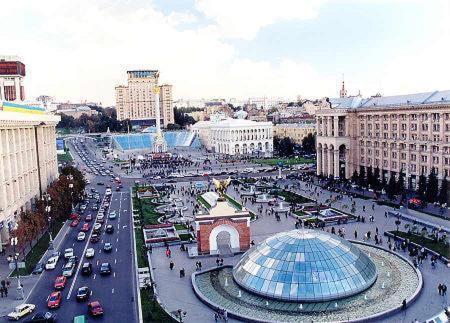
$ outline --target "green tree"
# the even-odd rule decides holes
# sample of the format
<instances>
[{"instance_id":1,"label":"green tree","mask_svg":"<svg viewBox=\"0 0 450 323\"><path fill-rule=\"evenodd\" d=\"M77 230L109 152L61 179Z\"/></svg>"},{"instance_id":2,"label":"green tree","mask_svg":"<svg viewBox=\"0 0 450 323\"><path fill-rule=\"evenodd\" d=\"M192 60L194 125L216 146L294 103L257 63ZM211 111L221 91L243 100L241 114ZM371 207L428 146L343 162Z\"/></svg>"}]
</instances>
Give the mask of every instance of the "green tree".
<instances>
[{"instance_id":1,"label":"green tree","mask_svg":"<svg viewBox=\"0 0 450 323\"><path fill-rule=\"evenodd\" d=\"M316 138L315 134L310 134L303 138L302 143L302 147L305 152L310 153L315 153L316 149Z\"/></svg>"},{"instance_id":2,"label":"green tree","mask_svg":"<svg viewBox=\"0 0 450 323\"><path fill-rule=\"evenodd\" d=\"M405 175L402 168L402 170L400 170L399 176L397 182L396 190L396 194L399 194L403 192L405 188Z\"/></svg>"},{"instance_id":3,"label":"green tree","mask_svg":"<svg viewBox=\"0 0 450 323\"><path fill-rule=\"evenodd\" d=\"M388 186L387 180L387 176L386 172L382 172L381 178L382 176L381 183L381 188L385 190L386 192L387 190L387 184Z\"/></svg>"},{"instance_id":4,"label":"green tree","mask_svg":"<svg viewBox=\"0 0 450 323\"><path fill-rule=\"evenodd\" d=\"M432 168L428 178L427 184L427 188L425 194L425 198L427 202L432 203L436 201L438 196L438 181L437 177L435 173L435 169L433 168Z\"/></svg>"},{"instance_id":5,"label":"green tree","mask_svg":"<svg viewBox=\"0 0 450 323\"><path fill-rule=\"evenodd\" d=\"M285 137L281 139L279 137L275 137L274 140L274 149L275 151L279 156L286 157L293 155L294 147L294 143L291 138Z\"/></svg>"},{"instance_id":6,"label":"green tree","mask_svg":"<svg viewBox=\"0 0 450 323\"><path fill-rule=\"evenodd\" d=\"M358 181L359 177L357 172L355 169L352 175L351 180L353 183L358 183Z\"/></svg>"},{"instance_id":7,"label":"green tree","mask_svg":"<svg viewBox=\"0 0 450 323\"><path fill-rule=\"evenodd\" d=\"M417 192L418 197L423 201L425 201L425 194L427 187L427 181L425 175L422 173L419 177Z\"/></svg>"},{"instance_id":8,"label":"green tree","mask_svg":"<svg viewBox=\"0 0 450 323\"><path fill-rule=\"evenodd\" d=\"M448 184L447 177L445 176L442 181L439 193L438 200L441 205L448 202Z\"/></svg>"},{"instance_id":9,"label":"green tree","mask_svg":"<svg viewBox=\"0 0 450 323\"><path fill-rule=\"evenodd\" d=\"M360 166L359 181L359 185L364 186L365 186L366 176L366 171L364 166L362 166L361 168Z\"/></svg>"},{"instance_id":10,"label":"green tree","mask_svg":"<svg viewBox=\"0 0 450 323\"><path fill-rule=\"evenodd\" d=\"M381 189L380 188L380 171L379 167L376 167L374 171L373 177L374 187L377 190Z\"/></svg>"},{"instance_id":11,"label":"green tree","mask_svg":"<svg viewBox=\"0 0 450 323\"><path fill-rule=\"evenodd\" d=\"M396 177L395 179L395 174L391 173L391 174L387 187L386 191L389 198L390 199L392 200L395 196L397 188Z\"/></svg>"},{"instance_id":12,"label":"green tree","mask_svg":"<svg viewBox=\"0 0 450 323\"><path fill-rule=\"evenodd\" d=\"M373 173L372 166L369 166L367 170L367 182L370 187L373 188L374 181L373 180Z\"/></svg>"}]
</instances>

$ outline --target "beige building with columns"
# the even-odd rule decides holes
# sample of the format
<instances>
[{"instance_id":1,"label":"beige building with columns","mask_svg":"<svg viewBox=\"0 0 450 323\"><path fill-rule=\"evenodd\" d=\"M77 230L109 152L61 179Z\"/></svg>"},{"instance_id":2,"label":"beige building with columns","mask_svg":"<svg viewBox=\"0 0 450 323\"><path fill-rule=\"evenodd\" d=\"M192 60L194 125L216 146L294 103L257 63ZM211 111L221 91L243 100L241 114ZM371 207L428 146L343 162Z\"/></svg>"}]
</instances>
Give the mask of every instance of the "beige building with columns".
<instances>
[{"instance_id":1,"label":"beige building with columns","mask_svg":"<svg viewBox=\"0 0 450 323\"><path fill-rule=\"evenodd\" d=\"M60 119L58 116L45 113L44 108L26 106L0 100L0 235L2 244L7 243L9 239L9 230L14 227L19 215L22 210L29 209L34 200L40 197L50 183L58 177L56 150L56 135L55 128Z\"/></svg>"},{"instance_id":2,"label":"beige building with columns","mask_svg":"<svg viewBox=\"0 0 450 323\"><path fill-rule=\"evenodd\" d=\"M419 176L423 173L426 177L434 167L440 181L450 174L450 91L436 91L416 94L381 97L377 96L364 99L359 96L350 97L342 96L337 99L331 99L316 112L317 130L317 174L339 178L350 178L355 170L359 173L362 167L380 168L380 173L388 179L391 174L399 174L402 170L406 176L408 188L416 188Z\"/></svg>"}]
</instances>

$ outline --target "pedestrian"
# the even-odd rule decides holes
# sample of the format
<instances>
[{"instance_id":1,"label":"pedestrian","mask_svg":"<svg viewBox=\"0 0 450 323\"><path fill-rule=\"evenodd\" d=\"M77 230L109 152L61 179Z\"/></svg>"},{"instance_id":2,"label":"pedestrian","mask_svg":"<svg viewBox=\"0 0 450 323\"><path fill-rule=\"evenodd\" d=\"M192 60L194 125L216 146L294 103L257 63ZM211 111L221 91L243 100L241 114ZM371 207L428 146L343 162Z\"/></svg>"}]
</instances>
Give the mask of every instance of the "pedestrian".
<instances>
[{"instance_id":1,"label":"pedestrian","mask_svg":"<svg viewBox=\"0 0 450 323\"><path fill-rule=\"evenodd\" d=\"M214 312L214 318L215 322L218 322L218 313L216 312Z\"/></svg>"},{"instance_id":2,"label":"pedestrian","mask_svg":"<svg viewBox=\"0 0 450 323\"><path fill-rule=\"evenodd\" d=\"M200 271L202 269L202 265L201 261L198 261L198 267Z\"/></svg>"},{"instance_id":3,"label":"pedestrian","mask_svg":"<svg viewBox=\"0 0 450 323\"><path fill-rule=\"evenodd\" d=\"M220 266L223 266L224 259L222 257L220 260Z\"/></svg>"},{"instance_id":4,"label":"pedestrian","mask_svg":"<svg viewBox=\"0 0 450 323\"><path fill-rule=\"evenodd\" d=\"M220 264L220 260L218 256L216 259L216 265L219 266Z\"/></svg>"},{"instance_id":5,"label":"pedestrian","mask_svg":"<svg viewBox=\"0 0 450 323\"><path fill-rule=\"evenodd\" d=\"M442 296L445 296L446 295L447 287L444 283L442 286Z\"/></svg>"},{"instance_id":6,"label":"pedestrian","mask_svg":"<svg viewBox=\"0 0 450 323\"><path fill-rule=\"evenodd\" d=\"M172 262L171 260L169 266L170 270L173 270L174 266L173 260Z\"/></svg>"},{"instance_id":7,"label":"pedestrian","mask_svg":"<svg viewBox=\"0 0 450 323\"><path fill-rule=\"evenodd\" d=\"M180 270L180 278L185 277L185 269L183 268L181 269Z\"/></svg>"},{"instance_id":8,"label":"pedestrian","mask_svg":"<svg viewBox=\"0 0 450 323\"><path fill-rule=\"evenodd\" d=\"M8 287L6 287L5 289L4 287L4 293L6 298L8 295ZM23 289L23 285L21 283L21 285Z\"/></svg>"},{"instance_id":9,"label":"pedestrian","mask_svg":"<svg viewBox=\"0 0 450 323\"><path fill-rule=\"evenodd\" d=\"M4 288L2 287L0 287L0 293L2 299L4 296Z\"/></svg>"},{"instance_id":10,"label":"pedestrian","mask_svg":"<svg viewBox=\"0 0 450 323\"><path fill-rule=\"evenodd\" d=\"M354 233L355 241L357 238L357 234L358 236L356 229Z\"/></svg>"}]
</instances>

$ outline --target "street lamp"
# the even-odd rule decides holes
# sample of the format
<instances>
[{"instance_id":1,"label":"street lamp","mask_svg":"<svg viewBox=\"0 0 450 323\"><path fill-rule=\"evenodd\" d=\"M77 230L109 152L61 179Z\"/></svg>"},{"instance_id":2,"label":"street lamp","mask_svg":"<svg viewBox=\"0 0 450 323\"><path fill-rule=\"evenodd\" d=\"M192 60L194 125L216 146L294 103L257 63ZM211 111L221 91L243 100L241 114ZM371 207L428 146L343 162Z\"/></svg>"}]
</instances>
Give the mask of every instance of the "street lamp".
<instances>
[{"instance_id":1,"label":"street lamp","mask_svg":"<svg viewBox=\"0 0 450 323\"><path fill-rule=\"evenodd\" d=\"M17 286L18 299L23 300L24 298L24 294L22 285L20 281L20 277L18 267L18 258L19 254L17 253L16 252L16 246L18 243L18 239L17 237L13 237L12 239L11 237L11 244L13 247L14 258L16 274L17 275L18 287Z\"/></svg>"},{"instance_id":2,"label":"street lamp","mask_svg":"<svg viewBox=\"0 0 450 323\"><path fill-rule=\"evenodd\" d=\"M48 223L48 227L49 241L49 245L48 249L51 250L53 250L53 242L51 228L52 219L51 214L51 208L50 201L51 203L51 198L50 194L47 193L43 195L43 200L44 200L46 204L45 209L45 213L47 217Z\"/></svg>"},{"instance_id":3,"label":"street lamp","mask_svg":"<svg viewBox=\"0 0 450 323\"><path fill-rule=\"evenodd\" d=\"M69 187L71 196L71 203L72 213L74 213L75 212L73 202L73 189L74 185L71 181L71 183L69 183ZM68 180L73 181L73 176L71 175L69 175L67 176Z\"/></svg>"},{"instance_id":4,"label":"street lamp","mask_svg":"<svg viewBox=\"0 0 450 323\"><path fill-rule=\"evenodd\" d=\"M183 317L186 317L187 313L185 310L179 309L178 309L175 314L175 315L179 321L181 323L183 322Z\"/></svg>"}]
</instances>

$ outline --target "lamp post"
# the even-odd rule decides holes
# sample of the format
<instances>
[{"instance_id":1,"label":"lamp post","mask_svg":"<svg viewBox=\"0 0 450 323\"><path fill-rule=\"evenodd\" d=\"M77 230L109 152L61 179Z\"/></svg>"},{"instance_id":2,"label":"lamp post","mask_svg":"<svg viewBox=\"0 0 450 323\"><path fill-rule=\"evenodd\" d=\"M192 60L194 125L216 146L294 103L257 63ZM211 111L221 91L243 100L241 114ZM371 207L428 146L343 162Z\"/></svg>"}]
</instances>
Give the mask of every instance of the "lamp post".
<instances>
[{"instance_id":1,"label":"lamp post","mask_svg":"<svg viewBox=\"0 0 450 323\"><path fill-rule=\"evenodd\" d=\"M182 309L178 309L175 314L175 315L178 319L180 323L184 322L183 321L183 317L186 317L187 313L186 311Z\"/></svg>"},{"instance_id":2,"label":"lamp post","mask_svg":"<svg viewBox=\"0 0 450 323\"><path fill-rule=\"evenodd\" d=\"M73 213L75 212L73 202L73 189L74 185L72 181L73 181L73 177L72 175L68 175L67 178L72 182L68 184L70 185L69 186L71 198L71 212Z\"/></svg>"},{"instance_id":3,"label":"lamp post","mask_svg":"<svg viewBox=\"0 0 450 323\"><path fill-rule=\"evenodd\" d=\"M49 250L53 250L53 243L51 227L52 221L51 212L51 208L50 201L51 203L51 198L50 194L46 193L43 195L43 199L45 202L45 213L47 217L48 225L49 242L49 246L48 248Z\"/></svg>"},{"instance_id":4,"label":"lamp post","mask_svg":"<svg viewBox=\"0 0 450 323\"><path fill-rule=\"evenodd\" d=\"M17 237L13 237L12 239L11 237L11 244L13 247L14 258L16 274L17 275L18 287L17 286L18 299L22 300L23 298L24 300L24 294L22 285L20 281L20 277L18 267L18 253L16 253L16 246L18 243L18 239Z\"/></svg>"}]
</instances>

